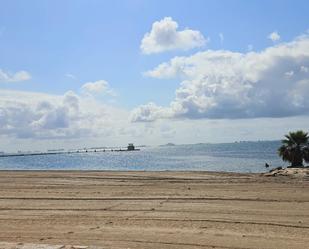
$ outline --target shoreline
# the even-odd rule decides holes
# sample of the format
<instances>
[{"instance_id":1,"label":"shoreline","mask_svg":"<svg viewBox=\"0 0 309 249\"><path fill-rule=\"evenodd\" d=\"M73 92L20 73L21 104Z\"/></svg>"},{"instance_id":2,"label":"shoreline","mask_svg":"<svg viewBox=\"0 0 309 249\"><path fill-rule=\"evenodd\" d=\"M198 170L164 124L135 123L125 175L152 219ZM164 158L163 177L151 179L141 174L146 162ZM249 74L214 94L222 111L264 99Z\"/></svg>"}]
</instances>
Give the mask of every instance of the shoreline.
<instances>
[{"instance_id":1,"label":"shoreline","mask_svg":"<svg viewBox=\"0 0 309 249\"><path fill-rule=\"evenodd\" d=\"M31 170L5 170L0 172L0 248L10 248L18 243L26 248L27 243L39 245L79 245L83 248L113 249L128 248L134 249L151 248L174 249L221 248L258 249L262 248L275 249L304 249L309 243L309 184L308 177L303 178L282 176L274 177L267 177L260 173L244 173L197 171L123 171ZM5 247L5 243L12 243ZM75 248L67 246L61 248Z\"/></svg>"}]
</instances>

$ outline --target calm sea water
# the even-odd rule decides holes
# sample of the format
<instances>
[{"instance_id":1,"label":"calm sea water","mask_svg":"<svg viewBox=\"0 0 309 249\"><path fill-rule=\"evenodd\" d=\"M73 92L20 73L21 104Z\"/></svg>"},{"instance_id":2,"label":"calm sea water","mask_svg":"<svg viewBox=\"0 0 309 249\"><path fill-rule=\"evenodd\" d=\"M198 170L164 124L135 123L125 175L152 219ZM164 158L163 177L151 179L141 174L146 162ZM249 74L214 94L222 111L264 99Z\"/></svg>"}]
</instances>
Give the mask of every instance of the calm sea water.
<instances>
[{"instance_id":1,"label":"calm sea water","mask_svg":"<svg viewBox=\"0 0 309 249\"><path fill-rule=\"evenodd\" d=\"M152 171L159 170L199 170L218 171L241 172L265 172L264 166L266 162L273 167L285 165L277 155L277 149L280 145L279 141L266 142L251 142L233 143L211 144L201 144L143 148L139 151L125 152L107 152L87 153L69 154L49 155L9 157L0 158L0 170L10 169L19 170L117 170L148 170Z\"/></svg>"}]
</instances>

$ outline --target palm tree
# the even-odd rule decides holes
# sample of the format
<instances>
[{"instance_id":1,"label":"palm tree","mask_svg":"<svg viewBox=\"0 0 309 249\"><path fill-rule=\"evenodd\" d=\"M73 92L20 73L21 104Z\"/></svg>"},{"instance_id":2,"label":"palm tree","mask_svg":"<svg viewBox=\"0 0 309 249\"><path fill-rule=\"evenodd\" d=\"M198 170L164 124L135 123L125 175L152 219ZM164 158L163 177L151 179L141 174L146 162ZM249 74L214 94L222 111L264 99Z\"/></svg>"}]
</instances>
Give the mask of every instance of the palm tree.
<instances>
[{"instance_id":1,"label":"palm tree","mask_svg":"<svg viewBox=\"0 0 309 249\"><path fill-rule=\"evenodd\" d=\"M308 162L309 162L309 138L308 133L300 130L295 132L291 132L287 135L285 135L285 139L283 140L282 141L283 145L278 149L279 156L284 160L282 161L287 161L291 163L291 167L303 167L303 161Z\"/></svg>"}]
</instances>

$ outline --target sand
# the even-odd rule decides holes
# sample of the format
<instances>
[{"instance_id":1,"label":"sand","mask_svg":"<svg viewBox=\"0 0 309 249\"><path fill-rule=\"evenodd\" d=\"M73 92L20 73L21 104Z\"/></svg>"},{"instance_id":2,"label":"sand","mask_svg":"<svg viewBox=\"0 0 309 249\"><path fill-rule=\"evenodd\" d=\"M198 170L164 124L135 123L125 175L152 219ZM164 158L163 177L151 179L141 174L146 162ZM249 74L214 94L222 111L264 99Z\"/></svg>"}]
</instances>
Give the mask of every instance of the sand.
<instances>
[{"instance_id":1,"label":"sand","mask_svg":"<svg viewBox=\"0 0 309 249\"><path fill-rule=\"evenodd\" d=\"M258 174L213 173L205 172L110 172L49 171L0 171L0 248L78 248L69 245L78 245L82 248L109 248L114 249L125 248L137 249L144 248L163 249L167 248L176 249L218 248L227 249L260 249L264 248L283 249L302 249L309 248L309 180L308 173L299 177L295 175L270 177Z\"/></svg>"}]
</instances>

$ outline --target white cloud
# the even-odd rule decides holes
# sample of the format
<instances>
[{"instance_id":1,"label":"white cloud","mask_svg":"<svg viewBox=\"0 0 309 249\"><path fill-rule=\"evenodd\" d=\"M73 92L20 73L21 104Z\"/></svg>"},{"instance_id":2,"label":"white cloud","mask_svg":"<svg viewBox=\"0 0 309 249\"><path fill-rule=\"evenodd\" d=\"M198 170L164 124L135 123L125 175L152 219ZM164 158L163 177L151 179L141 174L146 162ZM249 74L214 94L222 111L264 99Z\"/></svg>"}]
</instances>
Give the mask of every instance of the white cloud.
<instances>
[{"instance_id":1,"label":"white cloud","mask_svg":"<svg viewBox=\"0 0 309 249\"><path fill-rule=\"evenodd\" d=\"M163 20L157 21L153 23L152 28L150 32L145 34L142 40L140 47L143 53L147 54L156 53L173 50L187 50L198 47L201 47L205 45L207 41L204 37L199 31L195 30L187 29L180 31L178 31L178 23L170 17L165 17Z\"/></svg>"},{"instance_id":2,"label":"white cloud","mask_svg":"<svg viewBox=\"0 0 309 249\"><path fill-rule=\"evenodd\" d=\"M294 75L294 71L292 70L290 71L285 72L285 76L288 77L292 77Z\"/></svg>"},{"instance_id":3,"label":"white cloud","mask_svg":"<svg viewBox=\"0 0 309 249\"><path fill-rule=\"evenodd\" d=\"M0 70L0 82L6 82L4 83L12 82L16 82L25 81L31 79L31 74L26 71L22 70L15 73L6 72L1 69Z\"/></svg>"},{"instance_id":4,"label":"white cloud","mask_svg":"<svg viewBox=\"0 0 309 249\"><path fill-rule=\"evenodd\" d=\"M65 77L75 80L78 78L76 76L70 73L66 73L65 76Z\"/></svg>"},{"instance_id":5,"label":"white cloud","mask_svg":"<svg viewBox=\"0 0 309 249\"><path fill-rule=\"evenodd\" d=\"M84 98L71 91L66 92L65 94L60 96L38 93L3 90L0 90L0 136L20 138L31 138L42 139L46 138L50 139L57 138L74 138L93 137L104 134L108 135L112 135L113 129L117 129L119 125L123 126L123 120L126 120L127 114L121 110L97 102L93 99L88 98ZM121 123L118 118L122 119Z\"/></svg>"},{"instance_id":6,"label":"white cloud","mask_svg":"<svg viewBox=\"0 0 309 249\"><path fill-rule=\"evenodd\" d=\"M183 80L180 86L176 91L176 97L168 107L161 107L154 104L143 106L135 109L132 121L152 121L159 118L181 118L198 119L202 118L219 119L255 118L262 117L285 117L309 114L309 83L307 75L303 73L309 65L309 35L303 35L288 43L282 43L259 52L242 53L222 50L200 52L188 57L176 57L167 62L163 63L154 69L144 74L148 76L161 79L168 78L177 78Z\"/></svg>"},{"instance_id":7,"label":"white cloud","mask_svg":"<svg viewBox=\"0 0 309 249\"><path fill-rule=\"evenodd\" d=\"M114 96L116 95L113 89L111 89L107 81L103 80L97 80L99 81L92 82L88 82L84 84L81 88L84 93L92 95L105 94L107 95Z\"/></svg>"},{"instance_id":8,"label":"white cloud","mask_svg":"<svg viewBox=\"0 0 309 249\"><path fill-rule=\"evenodd\" d=\"M273 32L268 35L268 39L273 40L271 41L275 42L280 40L280 36L277 31L275 31Z\"/></svg>"},{"instance_id":9,"label":"white cloud","mask_svg":"<svg viewBox=\"0 0 309 249\"><path fill-rule=\"evenodd\" d=\"M124 146L131 141L137 144L145 144L149 145L164 144L171 142L178 144L204 142L230 142L238 140L277 139L290 130L306 129L309 120L308 116L268 119L214 120L205 119L189 120L176 120L163 119L155 122L137 123L129 123L129 112L121 109L105 105L90 98L85 98L71 91L59 96L47 94L4 90L0 90L0 151L35 150L40 150L60 148L72 149L97 146ZM299 90L292 93L295 97L301 97L301 91L308 91L306 82L300 83ZM163 108L156 107L162 111L167 111Z\"/></svg>"},{"instance_id":10,"label":"white cloud","mask_svg":"<svg viewBox=\"0 0 309 249\"><path fill-rule=\"evenodd\" d=\"M126 146L127 143L132 141L136 144L161 144L169 142L172 137L176 134L176 127L172 127L165 121L154 123L131 123L129 119L129 111L104 104L100 101L69 91L62 95L53 95L40 93L6 90L0 89L0 147L1 151L33 150L42 150L50 148L71 148L101 146Z\"/></svg>"},{"instance_id":11,"label":"white cloud","mask_svg":"<svg viewBox=\"0 0 309 249\"><path fill-rule=\"evenodd\" d=\"M157 106L157 105L151 102L149 103L141 106L135 109L131 112L131 118L132 122L151 122L156 120L160 118L167 118L171 116L171 115L165 108Z\"/></svg>"}]
</instances>

